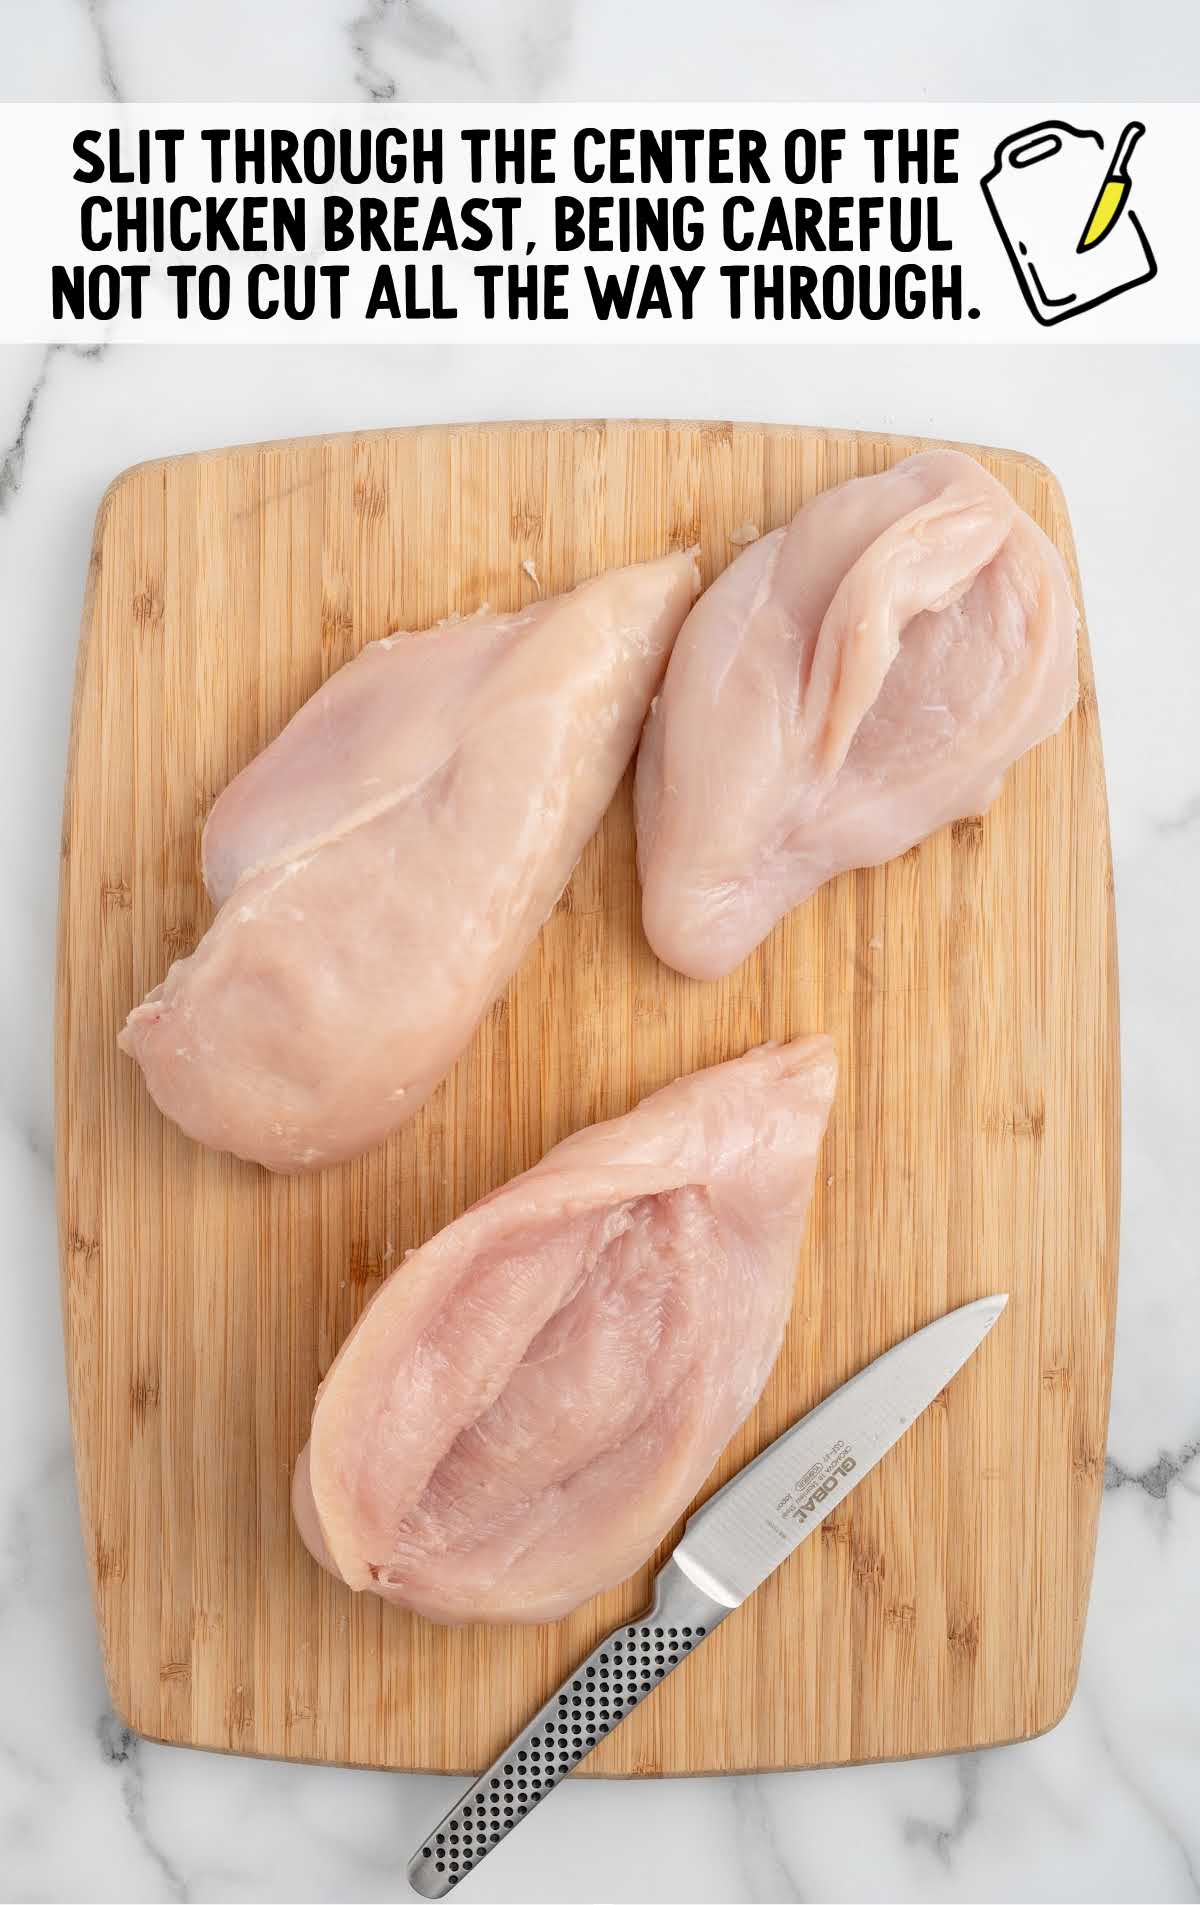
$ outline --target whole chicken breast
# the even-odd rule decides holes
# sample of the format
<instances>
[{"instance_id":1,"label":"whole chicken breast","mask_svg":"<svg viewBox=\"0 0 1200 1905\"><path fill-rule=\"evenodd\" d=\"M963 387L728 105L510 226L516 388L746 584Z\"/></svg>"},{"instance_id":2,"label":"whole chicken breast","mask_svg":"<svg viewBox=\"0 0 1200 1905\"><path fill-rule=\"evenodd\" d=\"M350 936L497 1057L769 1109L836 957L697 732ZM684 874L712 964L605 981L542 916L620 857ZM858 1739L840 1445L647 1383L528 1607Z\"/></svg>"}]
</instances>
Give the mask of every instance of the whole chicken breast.
<instances>
[{"instance_id":1,"label":"whole chicken breast","mask_svg":"<svg viewBox=\"0 0 1200 1905\"><path fill-rule=\"evenodd\" d=\"M694 556L685 552L609 573L515 615L489 616L373 643L324 685L217 800L205 829L205 881L220 910L202 941L131 1014L119 1042L138 1061L158 1106L195 1139L284 1172L317 1168L371 1148L415 1112L453 1064L549 915L628 765L672 644L699 587Z\"/></svg>"},{"instance_id":2,"label":"whole chicken breast","mask_svg":"<svg viewBox=\"0 0 1200 1905\"><path fill-rule=\"evenodd\" d=\"M747 547L703 595L685 622L642 740L635 785L645 933L658 956L687 976L711 980L736 968L784 914L840 871L883 863L954 819L985 812L1013 760L1057 729L1077 700L1077 617L1069 579L1056 548L999 484L965 453L939 450L911 456L884 474L852 480L811 500L790 523Z\"/></svg>"},{"instance_id":3,"label":"whole chicken breast","mask_svg":"<svg viewBox=\"0 0 1200 1905\"><path fill-rule=\"evenodd\" d=\"M761 1049L669 1084L624 1116L579 1132L431 1239L390 1276L363 1313L322 1383L294 1480L293 1505L302 1536L319 1562L347 1582L443 1622L552 1620L637 1569L683 1511L761 1392L781 1343L821 1138L834 1094L837 1068L829 1039L819 1037Z\"/></svg>"}]
</instances>

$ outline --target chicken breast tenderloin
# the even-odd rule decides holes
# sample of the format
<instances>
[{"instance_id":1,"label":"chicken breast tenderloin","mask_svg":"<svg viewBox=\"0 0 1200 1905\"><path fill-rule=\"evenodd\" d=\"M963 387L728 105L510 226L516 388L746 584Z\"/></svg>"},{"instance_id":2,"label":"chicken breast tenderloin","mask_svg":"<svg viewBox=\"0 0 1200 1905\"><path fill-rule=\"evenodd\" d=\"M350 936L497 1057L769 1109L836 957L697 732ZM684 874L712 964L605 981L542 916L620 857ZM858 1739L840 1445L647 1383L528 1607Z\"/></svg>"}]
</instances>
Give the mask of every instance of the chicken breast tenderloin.
<instances>
[{"instance_id":1,"label":"chicken breast tenderloin","mask_svg":"<svg viewBox=\"0 0 1200 1905\"><path fill-rule=\"evenodd\" d=\"M413 1114L453 1064L553 908L626 769L673 642L699 587L694 556L683 553L609 573L515 615L487 616L373 643L324 685L216 801L203 838L205 881L221 910L201 942L131 1014L119 1042L140 1064L155 1100L191 1137L283 1172L315 1168L359 1154Z\"/></svg>"},{"instance_id":2,"label":"chicken breast tenderloin","mask_svg":"<svg viewBox=\"0 0 1200 1905\"><path fill-rule=\"evenodd\" d=\"M761 1049L667 1085L625 1116L581 1131L430 1240L385 1282L346 1341L317 1394L309 1442L297 1462L292 1499L302 1536L318 1560L356 1589L367 1589L442 1622L552 1620L636 1570L683 1511L760 1393L777 1354L789 1308L817 1153L835 1091L836 1065L830 1040L819 1037Z\"/></svg>"},{"instance_id":3,"label":"chicken breast tenderloin","mask_svg":"<svg viewBox=\"0 0 1200 1905\"><path fill-rule=\"evenodd\" d=\"M994 479L962 452L914 454L884 474L854 480L814 498L788 525L761 538L736 558L695 605L681 633L639 751L636 798L644 925L651 946L666 963L697 979L717 978L737 967L782 916L839 871L886 862L952 820L986 811L1012 761L1058 728L1077 699L1076 612L1066 568L1052 543Z\"/></svg>"}]
</instances>

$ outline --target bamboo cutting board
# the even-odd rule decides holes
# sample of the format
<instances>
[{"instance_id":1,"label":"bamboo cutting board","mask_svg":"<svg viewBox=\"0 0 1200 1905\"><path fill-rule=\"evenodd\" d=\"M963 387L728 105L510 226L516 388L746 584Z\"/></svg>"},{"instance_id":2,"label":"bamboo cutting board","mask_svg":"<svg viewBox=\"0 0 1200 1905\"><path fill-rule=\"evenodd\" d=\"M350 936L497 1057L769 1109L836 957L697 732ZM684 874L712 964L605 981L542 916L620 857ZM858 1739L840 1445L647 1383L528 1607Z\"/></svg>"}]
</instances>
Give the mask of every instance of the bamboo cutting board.
<instances>
[{"instance_id":1,"label":"bamboo cutting board","mask_svg":"<svg viewBox=\"0 0 1200 1905\"><path fill-rule=\"evenodd\" d=\"M289 1520L289 1479L319 1379L367 1298L410 1249L578 1126L619 1113L670 1078L772 1038L827 1028L839 1047L843 1079L822 1157L787 1341L761 1403L713 1475L714 1486L853 1370L943 1310L996 1289L1012 1293L1005 1319L951 1387L882 1465L703 1650L585 1764L607 1775L783 1768L936 1752L1028 1737L1061 1717L1075 1683L1102 1481L1118 1238L1117 1001L1105 787L1086 638L1081 703L1062 734L1019 763L987 819L959 823L883 869L841 877L792 915L726 983L692 984L657 964L642 939L627 784L536 946L445 1085L387 1149L313 1178L286 1180L198 1148L163 1120L115 1038L127 1012L206 928L198 840L210 802L324 678L370 639L480 605L509 608L556 591L604 568L700 541L705 581L734 555L731 531L780 524L815 490L907 455L916 441L785 427L585 422L392 431L254 446L142 465L116 480L99 509L84 618L62 843L58 1072L59 1193L66 1339L80 1492L111 1694L120 1714L147 1736L229 1750L400 1768L474 1770L485 1764L605 1629L644 1605L649 1569L557 1626L447 1631L342 1589L312 1563ZM977 453L1074 561L1063 495L1045 467L1017 453Z\"/></svg>"}]
</instances>

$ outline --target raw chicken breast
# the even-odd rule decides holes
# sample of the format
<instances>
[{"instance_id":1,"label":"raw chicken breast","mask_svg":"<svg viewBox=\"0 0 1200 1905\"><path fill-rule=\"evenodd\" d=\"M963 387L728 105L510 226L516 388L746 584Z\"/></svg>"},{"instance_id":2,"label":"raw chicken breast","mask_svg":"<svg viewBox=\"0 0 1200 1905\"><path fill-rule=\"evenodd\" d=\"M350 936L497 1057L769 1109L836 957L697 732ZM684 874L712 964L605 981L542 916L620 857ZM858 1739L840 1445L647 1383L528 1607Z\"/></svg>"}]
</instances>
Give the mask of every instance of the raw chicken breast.
<instances>
[{"instance_id":1,"label":"raw chicken breast","mask_svg":"<svg viewBox=\"0 0 1200 1905\"><path fill-rule=\"evenodd\" d=\"M697 979L719 978L741 962L784 914L839 871L884 863L953 819L984 812L999 791L1008 765L1059 726L1077 699L1076 612L1065 565L1049 540L997 482L966 454L939 451L914 455L882 475L857 479L815 498L786 526L763 537L737 557L696 604L680 636L640 748L636 789L644 926L651 946L666 963Z\"/></svg>"},{"instance_id":2,"label":"raw chicken breast","mask_svg":"<svg viewBox=\"0 0 1200 1905\"><path fill-rule=\"evenodd\" d=\"M823 1036L759 1050L667 1085L625 1116L581 1131L430 1240L385 1282L346 1341L317 1394L310 1439L297 1464L292 1500L301 1531L316 1559L356 1589L368 1589L441 1622L552 1620L636 1570L684 1510L761 1391L782 1341L815 1163L837 1081L833 1047Z\"/></svg>"},{"instance_id":3,"label":"raw chicken breast","mask_svg":"<svg viewBox=\"0 0 1200 1905\"><path fill-rule=\"evenodd\" d=\"M131 1014L120 1043L139 1061L157 1104L193 1138L281 1171L315 1168L363 1152L414 1113L450 1068L553 908L626 769L672 644L698 588L694 558L688 552L613 572L515 615L487 616L376 642L331 678L217 800L203 837L206 883L221 909L203 940Z\"/></svg>"}]
</instances>

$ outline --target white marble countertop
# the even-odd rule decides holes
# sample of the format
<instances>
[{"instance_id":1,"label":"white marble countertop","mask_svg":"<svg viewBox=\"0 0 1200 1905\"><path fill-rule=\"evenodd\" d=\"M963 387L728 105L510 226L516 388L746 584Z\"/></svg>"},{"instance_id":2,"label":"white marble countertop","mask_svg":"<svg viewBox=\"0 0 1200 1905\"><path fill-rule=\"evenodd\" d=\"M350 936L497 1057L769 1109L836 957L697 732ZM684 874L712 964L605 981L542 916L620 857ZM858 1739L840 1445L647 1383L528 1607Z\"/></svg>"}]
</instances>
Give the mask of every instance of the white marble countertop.
<instances>
[{"instance_id":1,"label":"white marble countertop","mask_svg":"<svg viewBox=\"0 0 1200 1905\"><path fill-rule=\"evenodd\" d=\"M225 442L403 422L530 415L705 415L887 428L1019 445L1053 465L1071 501L1089 612L1110 786L1120 928L1125 1112L1123 1261L1107 1492L1079 1695L1060 1728L1037 1742L973 1756L835 1772L621 1785L573 1783L461 1889L472 1900L1180 1900L1200 1897L1200 1391L1196 1379L1200 999L1194 951L1200 929L1200 664L1194 607L1200 352L938 346L554 344L483 348L444 343L402 347L12 349L0 354L0 669L7 734L0 756L0 1189L8 1237L0 1296L0 1688L0 1898L15 1900L384 1900L404 1897L403 1864L417 1834L454 1793L450 1782L261 1763L157 1747L132 1738L110 1715L102 1680L77 1520L62 1372L52 1185L51 1039L59 807L76 632L92 516L107 479L137 459ZM358 0L209 0L7 0L0 14L0 94L25 99L817 98L1172 98L1200 68L1200 8L1161 0L1153 33L1116 0L1019 0L972 15L969 45L954 46L956 10L869 0L665 4L663 0Z\"/></svg>"}]
</instances>

